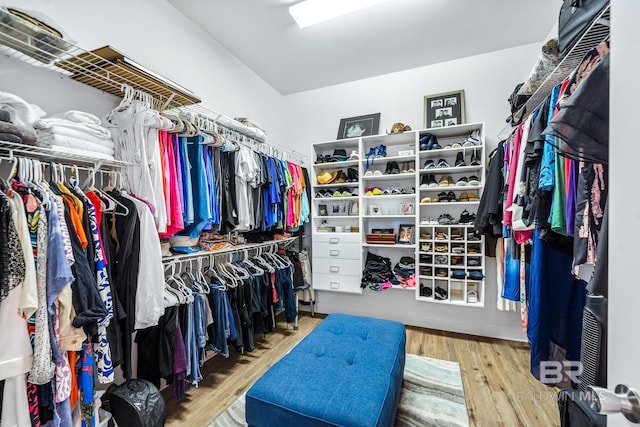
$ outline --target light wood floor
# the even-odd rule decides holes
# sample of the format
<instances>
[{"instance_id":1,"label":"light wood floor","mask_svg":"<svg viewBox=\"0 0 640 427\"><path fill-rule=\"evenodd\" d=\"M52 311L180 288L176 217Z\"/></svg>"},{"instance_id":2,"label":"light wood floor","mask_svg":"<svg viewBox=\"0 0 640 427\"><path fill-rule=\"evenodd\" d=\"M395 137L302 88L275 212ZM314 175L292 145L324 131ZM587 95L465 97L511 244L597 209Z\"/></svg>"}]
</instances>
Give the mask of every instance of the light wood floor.
<instances>
[{"instance_id":1,"label":"light wood floor","mask_svg":"<svg viewBox=\"0 0 640 427\"><path fill-rule=\"evenodd\" d=\"M550 427L559 426L556 392L540 383L529 374L529 352L524 343L482 338L412 327L407 327L407 353L421 355L460 363L471 426ZM264 338L256 334L256 349L251 353L239 355L232 349L230 358L215 357L206 362L202 370L203 379L198 388L190 388L185 399L181 401L174 400L171 388L163 390L167 411L167 426L205 427L290 349L322 321L322 317L318 315L314 318L304 312L299 319L299 330L295 331L280 320L277 331Z\"/></svg>"}]
</instances>

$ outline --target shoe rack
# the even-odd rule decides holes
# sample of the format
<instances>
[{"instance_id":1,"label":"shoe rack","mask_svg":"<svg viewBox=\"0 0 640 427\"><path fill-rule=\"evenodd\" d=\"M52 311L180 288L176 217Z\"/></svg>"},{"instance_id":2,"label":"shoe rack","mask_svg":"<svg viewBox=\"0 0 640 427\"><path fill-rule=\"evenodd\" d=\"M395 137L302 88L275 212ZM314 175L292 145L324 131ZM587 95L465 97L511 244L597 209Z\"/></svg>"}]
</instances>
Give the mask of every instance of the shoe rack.
<instances>
[{"instance_id":1,"label":"shoe rack","mask_svg":"<svg viewBox=\"0 0 640 427\"><path fill-rule=\"evenodd\" d=\"M360 280L368 252L389 258L394 267L404 255L415 258L416 287L392 287L405 292L413 292L417 301L484 307L485 267L483 237L474 235L472 220L467 214L476 214L484 183L486 158L483 123L474 123L442 128L410 131L399 134L368 136L313 144L312 158L316 159L312 175L313 276L315 289L338 292L361 293ZM393 243L367 243L366 234L376 230L388 230L399 236L401 227L410 227L412 231L410 239ZM428 134L435 134L440 148L421 149L420 141ZM439 224L438 219L445 214L455 222L459 222L464 212L466 224ZM349 168L357 172L357 181L347 182ZM441 167L423 169L429 159ZM357 159L350 159L353 152L357 153Z\"/></svg>"}]
</instances>

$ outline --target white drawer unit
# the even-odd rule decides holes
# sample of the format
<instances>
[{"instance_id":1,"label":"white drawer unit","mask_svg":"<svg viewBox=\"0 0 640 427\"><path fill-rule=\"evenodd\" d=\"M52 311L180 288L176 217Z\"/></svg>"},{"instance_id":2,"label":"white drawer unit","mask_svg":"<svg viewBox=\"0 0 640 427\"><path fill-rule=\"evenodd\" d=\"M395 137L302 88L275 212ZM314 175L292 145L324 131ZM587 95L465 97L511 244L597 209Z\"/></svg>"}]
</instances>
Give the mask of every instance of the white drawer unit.
<instances>
[{"instance_id":1,"label":"white drawer unit","mask_svg":"<svg viewBox=\"0 0 640 427\"><path fill-rule=\"evenodd\" d=\"M359 243L347 243L333 244L325 242L314 242L313 247L313 256L314 260L317 258L329 258L334 259L338 258L356 260L360 260L361 244Z\"/></svg>"},{"instance_id":2,"label":"white drawer unit","mask_svg":"<svg viewBox=\"0 0 640 427\"><path fill-rule=\"evenodd\" d=\"M314 258L313 271L320 274L343 275L356 276L360 278L362 272L358 260L348 259L343 257L339 258Z\"/></svg>"},{"instance_id":3,"label":"white drawer unit","mask_svg":"<svg viewBox=\"0 0 640 427\"><path fill-rule=\"evenodd\" d=\"M313 274L313 282L314 290L350 293L356 293L361 294L362 290L360 287L360 276L350 276L338 274L330 274L318 273L314 271Z\"/></svg>"},{"instance_id":4,"label":"white drawer unit","mask_svg":"<svg viewBox=\"0 0 640 427\"><path fill-rule=\"evenodd\" d=\"M318 233L313 235L313 281L315 290L354 293L361 293L360 283L361 275L361 246L359 233Z\"/></svg>"}]
</instances>

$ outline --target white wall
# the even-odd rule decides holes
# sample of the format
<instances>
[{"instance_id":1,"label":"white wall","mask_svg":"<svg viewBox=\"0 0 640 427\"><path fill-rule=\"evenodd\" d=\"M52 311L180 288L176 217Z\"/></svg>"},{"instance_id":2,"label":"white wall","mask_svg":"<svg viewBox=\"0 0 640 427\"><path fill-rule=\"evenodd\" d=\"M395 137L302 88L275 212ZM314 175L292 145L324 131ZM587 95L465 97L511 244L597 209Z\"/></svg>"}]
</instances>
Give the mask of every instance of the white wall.
<instances>
[{"instance_id":1,"label":"white wall","mask_svg":"<svg viewBox=\"0 0 640 427\"><path fill-rule=\"evenodd\" d=\"M285 96L286 143L310 153L312 143L335 139L340 118L381 112L380 134L390 128L394 122L402 122L416 129L423 128L423 96L461 89L465 90L466 122L484 122L489 153L498 143L497 135L505 126L504 120L510 112L507 99L516 84L526 79L539 53L540 44L536 43L453 61ZM412 325L472 334L519 340L527 339L521 330L519 313L504 313L495 309L497 296L495 259L488 257L485 308L480 309L416 302L412 292L393 290L378 293L366 290L363 295L348 295L329 292L319 292L316 310L323 313L344 312L396 319Z\"/></svg>"},{"instance_id":2,"label":"white wall","mask_svg":"<svg viewBox=\"0 0 640 427\"><path fill-rule=\"evenodd\" d=\"M181 14L165 0L116 0L108 1L86 0L24 0L7 3L47 14L84 49L89 50L109 45L146 67L190 89L202 98L204 106L229 117L246 116L263 126L274 141L284 141L283 118L284 99L281 95L217 42ZM15 93L53 113L69 108L86 108L99 115L109 111L115 98L95 96L96 91L77 89L78 85L62 82L57 78L32 79L44 75L27 69L24 65L4 59L1 63L0 90ZM87 97L95 98L87 102Z\"/></svg>"}]
</instances>

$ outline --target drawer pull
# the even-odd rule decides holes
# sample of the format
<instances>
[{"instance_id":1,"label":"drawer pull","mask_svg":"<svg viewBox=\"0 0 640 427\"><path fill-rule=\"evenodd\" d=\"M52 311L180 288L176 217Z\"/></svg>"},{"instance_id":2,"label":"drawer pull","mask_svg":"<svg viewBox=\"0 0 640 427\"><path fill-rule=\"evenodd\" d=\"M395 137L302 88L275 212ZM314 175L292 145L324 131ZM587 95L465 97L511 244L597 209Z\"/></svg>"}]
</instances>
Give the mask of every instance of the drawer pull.
<instances>
[{"instance_id":1,"label":"drawer pull","mask_svg":"<svg viewBox=\"0 0 640 427\"><path fill-rule=\"evenodd\" d=\"M333 289L339 289L340 285L340 282L332 282L334 281L330 282L330 288Z\"/></svg>"},{"instance_id":2,"label":"drawer pull","mask_svg":"<svg viewBox=\"0 0 640 427\"><path fill-rule=\"evenodd\" d=\"M340 268L339 266L333 265L331 266L330 267L330 272L335 273L339 272Z\"/></svg>"},{"instance_id":3,"label":"drawer pull","mask_svg":"<svg viewBox=\"0 0 640 427\"><path fill-rule=\"evenodd\" d=\"M339 256L340 252L340 250L330 250L329 252L330 256Z\"/></svg>"},{"instance_id":4,"label":"drawer pull","mask_svg":"<svg viewBox=\"0 0 640 427\"><path fill-rule=\"evenodd\" d=\"M334 244L336 244L340 242L340 238L330 238L329 241L329 243Z\"/></svg>"}]
</instances>

